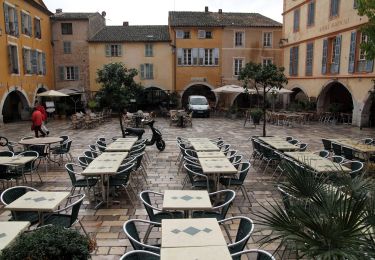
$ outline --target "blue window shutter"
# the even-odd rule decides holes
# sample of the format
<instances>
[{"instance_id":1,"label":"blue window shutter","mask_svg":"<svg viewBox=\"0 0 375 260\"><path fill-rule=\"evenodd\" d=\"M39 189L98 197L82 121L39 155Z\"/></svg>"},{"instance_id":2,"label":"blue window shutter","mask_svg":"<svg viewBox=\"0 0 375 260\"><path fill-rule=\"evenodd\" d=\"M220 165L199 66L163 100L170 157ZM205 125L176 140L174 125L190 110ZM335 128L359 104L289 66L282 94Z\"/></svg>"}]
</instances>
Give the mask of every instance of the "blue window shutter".
<instances>
[{"instance_id":1,"label":"blue window shutter","mask_svg":"<svg viewBox=\"0 0 375 260\"><path fill-rule=\"evenodd\" d=\"M192 48L192 56L193 62L192 64L194 65L198 65L198 48Z\"/></svg>"},{"instance_id":2,"label":"blue window shutter","mask_svg":"<svg viewBox=\"0 0 375 260\"><path fill-rule=\"evenodd\" d=\"M15 36L19 37L17 36L19 36L19 32L18 19L18 15L16 9L14 12L14 20Z\"/></svg>"},{"instance_id":3,"label":"blue window shutter","mask_svg":"<svg viewBox=\"0 0 375 260\"><path fill-rule=\"evenodd\" d=\"M66 80L65 79L65 68L63 66L59 66L59 77L60 81Z\"/></svg>"},{"instance_id":4,"label":"blue window shutter","mask_svg":"<svg viewBox=\"0 0 375 260\"><path fill-rule=\"evenodd\" d=\"M177 63L178 65L182 65L183 57L183 50L182 48L178 48L177 51Z\"/></svg>"},{"instance_id":5,"label":"blue window shutter","mask_svg":"<svg viewBox=\"0 0 375 260\"><path fill-rule=\"evenodd\" d=\"M366 72L373 72L374 64L374 60L367 60L366 63Z\"/></svg>"},{"instance_id":6,"label":"blue window shutter","mask_svg":"<svg viewBox=\"0 0 375 260\"><path fill-rule=\"evenodd\" d=\"M300 15L300 9L296 9L294 12L294 19L293 30L294 32L299 31Z\"/></svg>"},{"instance_id":7,"label":"blue window shutter","mask_svg":"<svg viewBox=\"0 0 375 260\"><path fill-rule=\"evenodd\" d=\"M294 47L295 49L294 60L295 58L294 63L294 75L298 75L298 69L299 53L299 46Z\"/></svg>"},{"instance_id":8,"label":"blue window shutter","mask_svg":"<svg viewBox=\"0 0 375 260\"><path fill-rule=\"evenodd\" d=\"M289 70L289 75L292 76L293 74L293 55L294 47L291 47L290 50L290 55Z\"/></svg>"},{"instance_id":9,"label":"blue window shutter","mask_svg":"<svg viewBox=\"0 0 375 260\"><path fill-rule=\"evenodd\" d=\"M348 72L350 73L354 73L355 67L355 59L356 41L356 32L352 32L351 35L350 49L349 56Z\"/></svg>"},{"instance_id":10,"label":"blue window shutter","mask_svg":"<svg viewBox=\"0 0 375 260\"><path fill-rule=\"evenodd\" d=\"M328 48L328 39L324 39L323 42L323 46L322 63L322 74L326 74L327 72L327 64Z\"/></svg>"},{"instance_id":11,"label":"blue window shutter","mask_svg":"<svg viewBox=\"0 0 375 260\"><path fill-rule=\"evenodd\" d=\"M110 57L111 55L111 48L110 44L106 44L105 47L105 53L106 57Z\"/></svg>"},{"instance_id":12,"label":"blue window shutter","mask_svg":"<svg viewBox=\"0 0 375 260\"><path fill-rule=\"evenodd\" d=\"M214 63L215 65L219 65L219 48L215 48L213 51Z\"/></svg>"},{"instance_id":13,"label":"blue window shutter","mask_svg":"<svg viewBox=\"0 0 375 260\"><path fill-rule=\"evenodd\" d=\"M46 54L44 53L42 53L42 74L45 75L46 75Z\"/></svg>"},{"instance_id":14,"label":"blue window shutter","mask_svg":"<svg viewBox=\"0 0 375 260\"><path fill-rule=\"evenodd\" d=\"M35 50L31 50L31 60L32 70L32 74L38 74L41 69L42 68L38 68L38 64L37 60L38 56L38 52Z\"/></svg>"},{"instance_id":15,"label":"blue window shutter","mask_svg":"<svg viewBox=\"0 0 375 260\"><path fill-rule=\"evenodd\" d=\"M145 65L143 64L141 64L140 69L140 73L141 79L144 79L145 77Z\"/></svg>"},{"instance_id":16,"label":"blue window shutter","mask_svg":"<svg viewBox=\"0 0 375 260\"><path fill-rule=\"evenodd\" d=\"M311 1L308 6L308 25L313 25L315 21L315 2L313 1Z\"/></svg>"},{"instance_id":17,"label":"blue window shutter","mask_svg":"<svg viewBox=\"0 0 375 260\"><path fill-rule=\"evenodd\" d=\"M31 36L32 36L32 22L31 17L29 14L27 17L29 23L28 24L28 35Z\"/></svg>"},{"instance_id":18,"label":"blue window shutter","mask_svg":"<svg viewBox=\"0 0 375 260\"><path fill-rule=\"evenodd\" d=\"M311 77L313 68L312 69L313 61L313 43L308 43L306 46L306 75Z\"/></svg>"},{"instance_id":19,"label":"blue window shutter","mask_svg":"<svg viewBox=\"0 0 375 260\"><path fill-rule=\"evenodd\" d=\"M80 76L79 78L79 68L80 67L76 66L74 68L74 80L79 80Z\"/></svg>"},{"instance_id":20,"label":"blue window shutter","mask_svg":"<svg viewBox=\"0 0 375 260\"><path fill-rule=\"evenodd\" d=\"M336 40L334 48L335 56L334 62L331 66L331 73L335 74L339 73L340 68L340 64L341 48L341 44L342 36L340 35L336 37Z\"/></svg>"},{"instance_id":21,"label":"blue window shutter","mask_svg":"<svg viewBox=\"0 0 375 260\"><path fill-rule=\"evenodd\" d=\"M153 64L149 64L149 69L150 71L149 76L150 74L150 79L153 79L154 78L153 71Z\"/></svg>"},{"instance_id":22,"label":"blue window shutter","mask_svg":"<svg viewBox=\"0 0 375 260\"><path fill-rule=\"evenodd\" d=\"M5 25L5 30L8 35L10 31L9 22L9 13L8 4L7 6L4 2L3 4L4 13Z\"/></svg>"},{"instance_id":23,"label":"blue window shutter","mask_svg":"<svg viewBox=\"0 0 375 260\"><path fill-rule=\"evenodd\" d=\"M204 65L205 51L205 49L203 48L199 48L199 65Z\"/></svg>"}]
</instances>

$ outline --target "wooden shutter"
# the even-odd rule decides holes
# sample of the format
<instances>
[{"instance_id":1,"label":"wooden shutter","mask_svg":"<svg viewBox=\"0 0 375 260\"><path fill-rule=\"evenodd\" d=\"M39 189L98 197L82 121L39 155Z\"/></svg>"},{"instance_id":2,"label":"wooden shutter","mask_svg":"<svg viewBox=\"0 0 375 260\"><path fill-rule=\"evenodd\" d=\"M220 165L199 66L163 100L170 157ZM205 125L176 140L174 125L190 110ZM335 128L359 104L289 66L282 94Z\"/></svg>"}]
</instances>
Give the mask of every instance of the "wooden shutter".
<instances>
[{"instance_id":1,"label":"wooden shutter","mask_svg":"<svg viewBox=\"0 0 375 260\"><path fill-rule=\"evenodd\" d=\"M358 0L354 0L353 3L353 8L356 9L358 8Z\"/></svg>"},{"instance_id":2,"label":"wooden shutter","mask_svg":"<svg viewBox=\"0 0 375 260\"><path fill-rule=\"evenodd\" d=\"M177 63L178 65L182 65L183 57L183 50L182 48L178 48L177 51Z\"/></svg>"},{"instance_id":3,"label":"wooden shutter","mask_svg":"<svg viewBox=\"0 0 375 260\"><path fill-rule=\"evenodd\" d=\"M110 57L111 55L111 45L110 44L106 44L105 47L105 53L106 57Z\"/></svg>"},{"instance_id":4,"label":"wooden shutter","mask_svg":"<svg viewBox=\"0 0 375 260\"><path fill-rule=\"evenodd\" d=\"M184 31L180 30L176 30L176 37L177 39L181 39L184 38Z\"/></svg>"},{"instance_id":5,"label":"wooden shutter","mask_svg":"<svg viewBox=\"0 0 375 260\"><path fill-rule=\"evenodd\" d=\"M216 48L214 49L213 50L213 57L214 59L213 64L218 65L219 65L219 50L220 49Z\"/></svg>"},{"instance_id":6,"label":"wooden shutter","mask_svg":"<svg viewBox=\"0 0 375 260\"><path fill-rule=\"evenodd\" d=\"M38 52L35 50L31 50L31 62L32 70L31 68L32 74L40 74L39 72L43 71L42 70L42 68L39 68L38 61Z\"/></svg>"},{"instance_id":7,"label":"wooden shutter","mask_svg":"<svg viewBox=\"0 0 375 260\"><path fill-rule=\"evenodd\" d=\"M19 32L18 19L18 15L16 10L14 10L14 22L15 36L19 37L17 36L19 36Z\"/></svg>"},{"instance_id":8,"label":"wooden shutter","mask_svg":"<svg viewBox=\"0 0 375 260\"><path fill-rule=\"evenodd\" d=\"M200 39L204 39L206 35L206 31L204 30L198 30L198 38Z\"/></svg>"},{"instance_id":9,"label":"wooden shutter","mask_svg":"<svg viewBox=\"0 0 375 260\"><path fill-rule=\"evenodd\" d=\"M75 81L79 80L80 76L79 78L79 67L78 66L74 66L74 80L77 80Z\"/></svg>"},{"instance_id":10,"label":"wooden shutter","mask_svg":"<svg viewBox=\"0 0 375 260\"><path fill-rule=\"evenodd\" d=\"M354 73L355 69L355 60L356 42L356 32L352 32L351 35L350 48L349 57L348 72L350 73Z\"/></svg>"},{"instance_id":11,"label":"wooden shutter","mask_svg":"<svg viewBox=\"0 0 375 260\"><path fill-rule=\"evenodd\" d=\"M324 39L323 42L323 46L322 63L322 74L326 74L327 72L327 66L328 50L328 39Z\"/></svg>"},{"instance_id":12,"label":"wooden shutter","mask_svg":"<svg viewBox=\"0 0 375 260\"><path fill-rule=\"evenodd\" d=\"M199 65L204 65L205 50L204 48L199 48Z\"/></svg>"},{"instance_id":13,"label":"wooden shutter","mask_svg":"<svg viewBox=\"0 0 375 260\"><path fill-rule=\"evenodd\" d=\"M145 77L145 66L146 65L142 64L140 66L140 73L141 79L144 79Z\"/></svg>"},{"instance_id":14,"label":"wooden shutter","mask_svg":"<svg viewBox=\"0 0 375 260\"><path fill-rule=\"evenodd\" d=\"M199 58L198 52L198 48L192 48L192 53L193 65L198 65L198 56Z\"/></svg>"},{"instance_id":15,"label":"wooden shutter","mask_svg":"<svg viewBox=\"0 0 375 260\"><path fill-rule=\"evenodd\" d=\"M42 74L45 75L46 75L46 54L44 53L42 53Z\"/></svg>"},{"instance_id":16,"label":"wooden shutter","mask_svg":"<svg viewBox=\"0 0 375 260\"><path fill-rule=\"evenodd\" d=\"M5 31L8 35L10 31L9 22L9 13L8 4L7 6L4 2L3 4L4 13L5 25Z\"/></svg>"},{"instance_id":17,"label":"wooden shutter","mask_svg":"<svg viewBox=\"0 0 375 260\"><path fill-rule=\"evenodd\" d=\"M59 68L59 77L60 81L64 81L65 79L65 68L62 66L57 67Z\"/></svg>"}]
</instances>

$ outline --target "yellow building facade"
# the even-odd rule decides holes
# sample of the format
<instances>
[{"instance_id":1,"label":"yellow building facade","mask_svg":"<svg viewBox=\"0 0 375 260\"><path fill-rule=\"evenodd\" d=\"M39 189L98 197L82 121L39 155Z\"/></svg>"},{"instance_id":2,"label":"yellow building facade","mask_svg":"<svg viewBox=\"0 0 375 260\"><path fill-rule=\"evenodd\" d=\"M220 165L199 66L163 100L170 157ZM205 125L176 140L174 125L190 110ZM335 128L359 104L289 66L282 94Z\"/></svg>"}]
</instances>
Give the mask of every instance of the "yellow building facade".
<instances>
[{"instance_id":1,"label":"yellow building facade","mask_svg":"<svg viewBox=\"0 0 375 260\"><path fill-rule=\"evenodd\" d=\"M51 40L51 26L49 17L52 13L47 8L42 0L8 0L1 3L0 8L0 61L1 65L0 76L0 121L10 122L22 119L28 119L30 115L29 107L33 107L36 98L36 94L45 90L54 88L53 58Z\"/></svg>"},{"instance_id":2,"label":"yellow building facade","mask_svg":"<svg viewBox=\"0 0 375 260\"><path fill-rule=\"evenodd\" d=\"M284 23L282 40L284 51L284 64L289 80L287 88L295 91L294 97L303 96L316 103L318 112L335 112L335 120L345 122L352 121L353 125L364 126L374 125L375 119L372 91L374 85L372 81L375 75L373 60L366 60L365 53L360 50L360 44L368 39L360 31L361 26L367 22L367 17L360 17L357 13L355 0L340 1L336 0L284 0L284 8L283 17Z\"/></svg>"}]
</instances>

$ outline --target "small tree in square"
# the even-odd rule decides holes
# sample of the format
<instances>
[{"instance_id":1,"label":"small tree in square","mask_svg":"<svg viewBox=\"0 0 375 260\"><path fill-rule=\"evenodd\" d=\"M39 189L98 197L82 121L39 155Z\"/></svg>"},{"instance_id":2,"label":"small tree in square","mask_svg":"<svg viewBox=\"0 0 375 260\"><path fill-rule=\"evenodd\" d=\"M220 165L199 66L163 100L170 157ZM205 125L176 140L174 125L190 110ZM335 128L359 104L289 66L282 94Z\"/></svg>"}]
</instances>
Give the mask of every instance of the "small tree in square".
<instances>
[{"instance_id":1,"label":"small tree in square","mask_svg":"<svg viewBox=\"0 0 375 260\"><path fill-rule=\"evenodd\" d=\"M361 43L361 49L365 50L366 52L366 56L367 60L373 60L375 57L375 0L355 0L358 8L358 14L362 16L367 16L369 21L366 24L362 26L361 30L366 36L367 34L367 41Z\"/></svg>"},{"instance_id":2,"label":"small tree in square","mask_svg":"<svg viewBox=\"0 0 375 260\"><path fill-rule=\"evenodd\" d=\"M97 71L97 82L101 84L101 88L96 95L97 100L102 107L108 107L118 112L119 121L123 137L125 137L125 132L122 119L122 114L125 109L128 108L131 99L136 99L136 98L142 90L142 86L134 81L134 78L138 73L136 69L127 69L123 63L117 62L119 63L110 63L103 66L103 68Z\"/></svg>"},{"instance_id":3,"label":"small tree in square","mask_svg":"<svg viewBox=\"0 0 375 260\"><path fill-rule=\"evenodd\" d=\"M266 96L273 88L280 89L286 84L288 83L286 76L284 74L284 67L278 67L273 64L269 64L265 65L249 62L241 70L238 79L243 81L243 86L245 89L245 93L249 89L256 89L258 96L259 94L263 95L263 102L262 106L263 114L263 136L266 136Z\"/></svg>"}]
</instances>

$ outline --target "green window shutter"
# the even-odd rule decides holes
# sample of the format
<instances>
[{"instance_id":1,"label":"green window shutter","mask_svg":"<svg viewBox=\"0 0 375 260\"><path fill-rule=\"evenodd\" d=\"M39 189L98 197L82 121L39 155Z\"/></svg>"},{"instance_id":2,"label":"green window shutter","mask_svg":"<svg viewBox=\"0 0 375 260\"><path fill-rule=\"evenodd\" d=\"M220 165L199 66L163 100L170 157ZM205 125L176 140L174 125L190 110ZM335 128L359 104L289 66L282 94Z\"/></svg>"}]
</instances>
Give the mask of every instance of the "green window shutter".
<instances>
[{"instance_id":1,"label":"green window shutter","mask_svg":"<svg viewBox=\"0 0 375 260\"><path fill-rule=\"evenodd\" d=\"M46 75L46 54L44 53L42 53L42 66L43 70L42 68L42 74L45 75Z\"/></svg>"},{"instance_id":2,"label":"green window shutter","mask_svg":"<svg viewBox=\"0 0 375 260\"><path fill-rule=\"evenodd\" d=\"M59 71L59 77L60 81L64 81L65 79L65 68L62 66L60 66L58 67Z\"/></svg>"},{"instance_id":3,"label":"green window shutter","mask_svg":"<svg viewBox=\"0 0 375 260\"><path fill-rule=\"evenodd\" d=\"M374 60L367 60L366 63L366 72L373 72L374 64Z\"/></svg>"},{"instance_id":4,"label":"green window shutter","mask_svg":"<svg viewBox=\"0 0 375 260\"><path fill-rule=\"evenodd\" d=\"M141 79L144 79L145 77L145 65L143 64L141 64L140 69L140 75Z\"/></svg>"},{"instance_id":5,"label":"green window shutter","mask_svg":"<svg viewBox=\"0 0 375 260\"><path fill-rule=\"evenodd\" d=\"M80 67L76 66L74 68L74 80L79 80L80 76L79 78L79 68Z\"/></svg>"},{"instance_id":6,"label":"green window shutter","mask_svg":"<svg viewBox=\"0 0 375 260\"><path fill-rule=\"evenodd\" d=\"M38 52L35 50L31 50L31 62L32 70L31 68L32 74L39 74L39 71L41 71L41 68L37 67L39 66L38 63Z\"/></svg>"},{"instance_id":7,"label":"green window shutter","mask_svg":"<svg viewBox=\"0 0 375 260\"><path fill-rule=\"evenodd\" d=\"M7 6L4 2L3 4L4 13L5 25L5 31L8 35L10 31L9 22L9 13L8 4Z\"/></svg>"},{"instance_id":8,"label":"green window shutter","mask_svg":"<svg viewBox=\"0 0 375 260\"><path fill-rule=\"evenodd\" d=\"M183 61L182 63L183 59L183 49L179 48L177 50L177 63L178 65L182 65Z\"/></svg>"},{"instance_id":9,"label":"green window shutter","mask_svg":"<svg viewBox=\"0 0 375 260\"><path fill-rule=\"evenodd\" d=\"M19 37L17 36L19 36L19 32L18 19L18 15L16 9L14 12L14 20L15 36Z\"/></svg>"},{"instance_id":10,"label":"green window shutter","mask_svg":"<svg viewBox=\"0 0 375 260\"><path fill-rule=\"evenodd\" d=\"M111 46L108 44L106 44L105 47L105 53L106 57L110 57L111 55Z\"/></svg>"},{"instance_id":11,"label":"green window shutter","mask_svg":"<svg viewBox=\"0 0 375 260\"><path fill-rule=\"evenodd\" d=\"M295 51L294 58L295 59L294 62L294 75L298 75L298 69L299 53L299 46L295 46L297 47L294 47Z\"/></svg>"},{"instance_id":12,"label":"green window shutter","mask_svg":"<svg viewBox=\"0 0 375 260\"><path fill-rule=\"evenodd\" d=\"M348 72L350 73L354 73L355 67L355 60L356 42L356 32L352 32L351 35L350 48L349 57Z\"/></svg>"},{"instance_id":13,"label":"green window shutter","mask_svg":"<svg viewBox=\"0 0 375 260\"><path fill-rule=\"evenodd\" d=\"M324 39L323 42L323 46L322 63L322 74L326 74L327 72L327 67L328 45L328 39Z\"/></svg>"}]
</instances>

